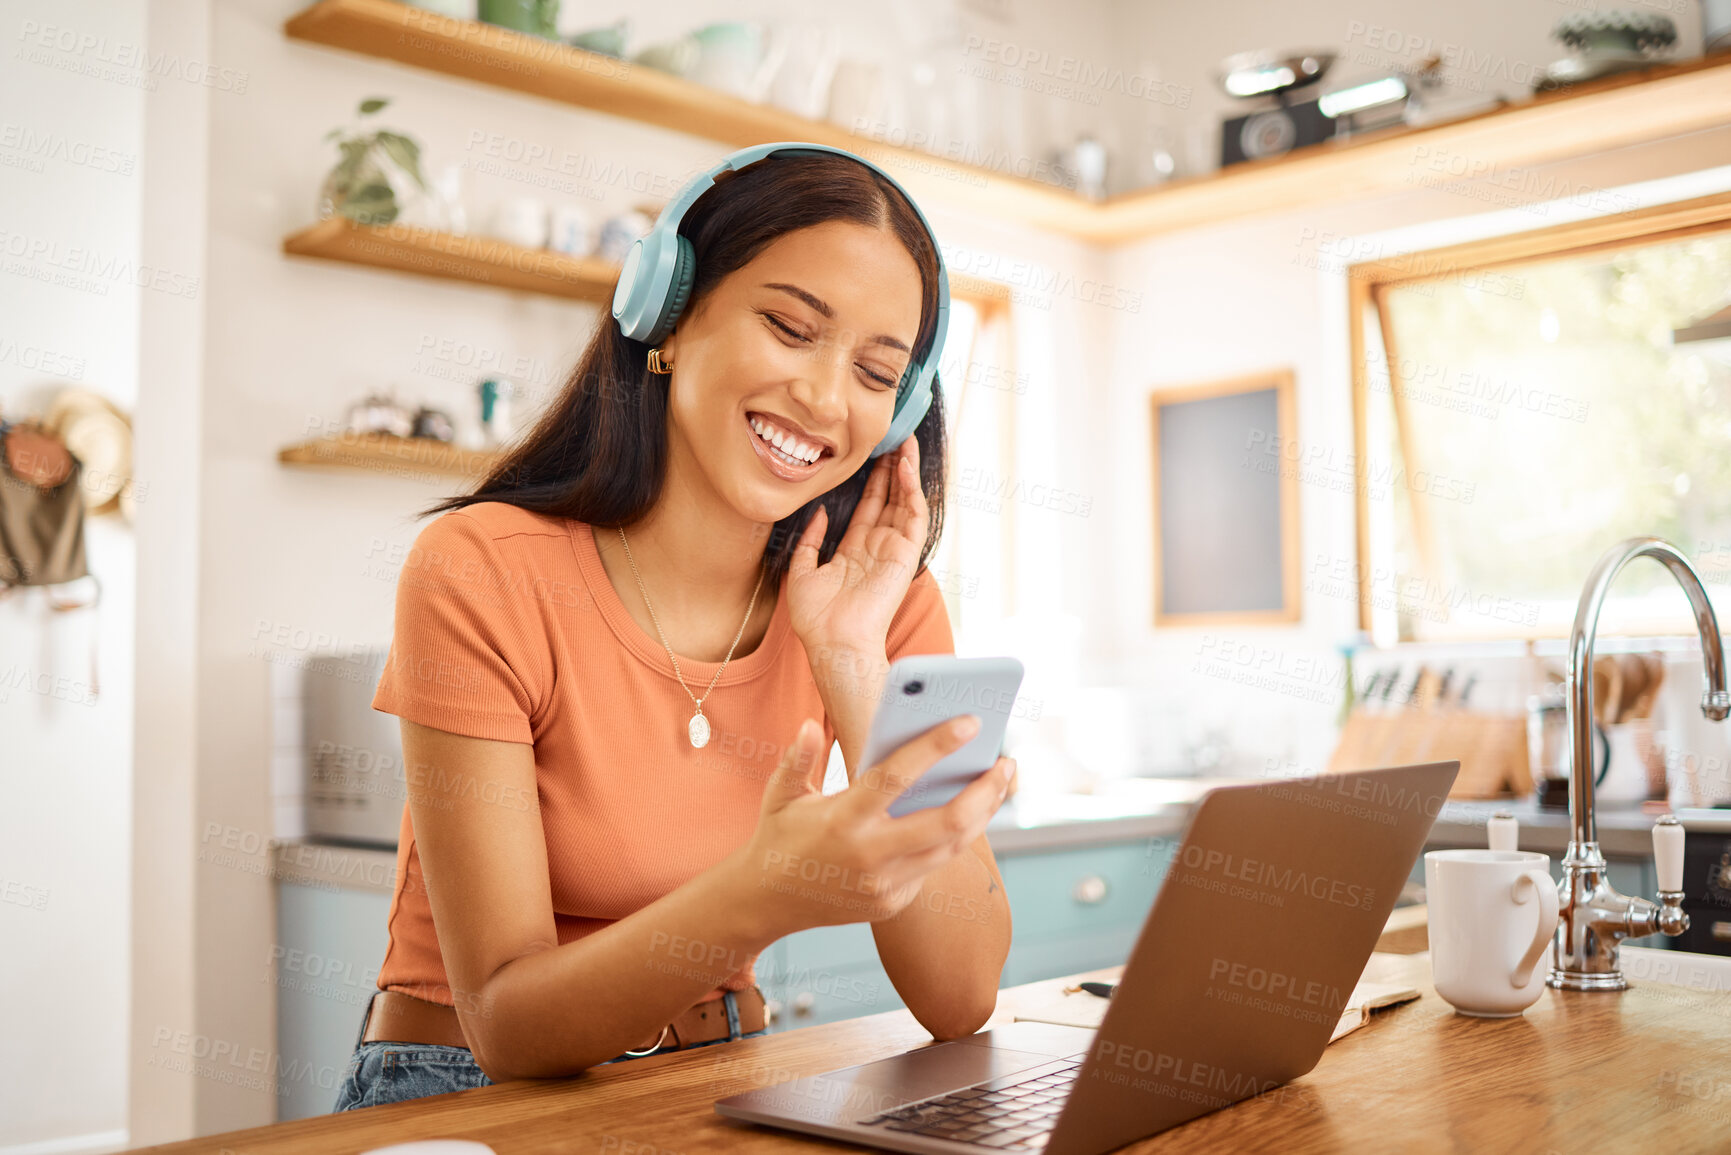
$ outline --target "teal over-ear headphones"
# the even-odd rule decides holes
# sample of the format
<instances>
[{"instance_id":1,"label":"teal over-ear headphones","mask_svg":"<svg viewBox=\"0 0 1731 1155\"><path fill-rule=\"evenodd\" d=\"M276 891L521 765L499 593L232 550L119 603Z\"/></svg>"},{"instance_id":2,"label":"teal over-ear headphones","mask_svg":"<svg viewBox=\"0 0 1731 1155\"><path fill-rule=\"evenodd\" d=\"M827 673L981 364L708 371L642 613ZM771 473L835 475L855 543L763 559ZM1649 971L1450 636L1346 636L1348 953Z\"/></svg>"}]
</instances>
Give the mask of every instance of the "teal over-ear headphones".
<instances>
[{"instance_id":1,"label":"teal over-ear headphones","mask_svg":"<svg viewBox=\"0 0 1731 1155\"><path fill-rule=\"evenodd\" d=\"M950 301L947 273L934 231L911 197L884 169L846 150L816 143L782 142L754 146L737 151L686 184L662 212L647 235L635 241L622 266L612 302L612 313L625 337L653 345L669 334L688 300L695 279L695 253L690 239L677 233L683 216L724 171L739 171L771 154L829 153L847 157L881 174L903 193L931 239L938 266L938 301L932 346L924 357L913 356L899 383L895 411L888 432L870 454L873 459L898 447L916 428L931 404L932 384L945 342Z\"/></svg>"}]
</instances>

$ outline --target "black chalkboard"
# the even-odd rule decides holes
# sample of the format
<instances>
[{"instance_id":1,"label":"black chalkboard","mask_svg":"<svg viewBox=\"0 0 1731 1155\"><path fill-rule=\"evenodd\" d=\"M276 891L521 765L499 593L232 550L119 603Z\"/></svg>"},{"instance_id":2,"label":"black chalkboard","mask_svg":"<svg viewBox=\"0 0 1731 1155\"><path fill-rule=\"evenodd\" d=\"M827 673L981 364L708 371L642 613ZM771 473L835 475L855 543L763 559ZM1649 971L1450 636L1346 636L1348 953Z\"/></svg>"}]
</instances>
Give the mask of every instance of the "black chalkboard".
<instances>
[{"instance_id":1,"label":"black chalkboard","mask_svg":"<svg viewBox=\"0 0 1731 1155\"><path fill-rule=\"evenodd\" d=\"M1296 464L1281 452L1294 446L1292 373L1283 371L1153 394L1151 401L1154 480L1154 620L1156 625L1298 620L1298 580Z\"/></svg>"}]
</instances>

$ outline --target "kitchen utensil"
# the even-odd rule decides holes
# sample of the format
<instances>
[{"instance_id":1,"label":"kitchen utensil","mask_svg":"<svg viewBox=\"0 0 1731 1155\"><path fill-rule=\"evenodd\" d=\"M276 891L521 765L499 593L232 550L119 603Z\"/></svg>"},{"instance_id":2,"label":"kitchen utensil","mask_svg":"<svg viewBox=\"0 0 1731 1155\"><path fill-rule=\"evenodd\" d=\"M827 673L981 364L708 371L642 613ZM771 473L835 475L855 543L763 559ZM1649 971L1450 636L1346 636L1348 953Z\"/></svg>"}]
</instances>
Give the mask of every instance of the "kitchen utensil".
<instances>
[{"instance_id":1,"label":"kitchen utensil","mask_svg":"<svg viewBox=\"0 0 1731 1155\"><path fill-rule=\"evenodd\" d=\"M1702 0L1703 50L1708 55L1731 47L1731 0Z\"/></svg>"},{"instance_id":2,"label":"kitchen utensil","mask_svg":"<svg viewBox=\"0 0 1731 1155\"><path fill-rule=\"evenodd\" d=\"M1608 765L1595 782L1596 797L1602 800L1636 802L1665 798L1664 756L1654 743L1652 720L1644 718L1610 724L1601 728L1608 753Z\"/></svg>"},{"instance_id":3,"label":"kitchen utensil","mask_svg":"<svg viewBox=\"0 0 1731 1155\"><path fill-rule=\"evenodd\" d=\"M826 119L835 124L860 135L872 135L875 126L881 130L887 118L889 103L888 83L883 68L877 64L857 59L842 59L837 62L831 81Z\"/></svg>"},{"instance_id":4,"label":"kitchen utensil","mask_svg":"<svg viewBox=\"0 0 1731 1155\"><path fill-rule=\"evenodd\" d=\"M705 26L691 33L701 49L699 56L688 77L694 81L746 100L761 101L768 88L769 81L785 57L789 41L785 35L770 38L763 23L752 21L722 21Z\"/></svg>"},{"instance_id":5,"label":"kitchen utensil","mask_svg":"<svg viewBox=\"0 0 1731 1155\"><path fill-rule=\"evenodd\" d=\"M1553 29L1552 36L1575 54L1552 64L1532 82L1535 91L1545 91L1628 70L1645 67L1670 51L1678 39L1674 23L1666 16L1652 12L1587 10L1566 14Z\"/></svg>"},{"instance_id":6,"label":"kitchen utensil","mask_svg":"<svg viewBox=\"0 0 1731 1155\"><path fill-rule=\"evenodd\" d=\"M1593 709L1595 720L1601 724L1615 721L1622 697L1622 670L1613 654L1595 659L1593 666Z\"/></svg>"},{"instance_id":7,"label":"kitchen utensil","mask_svg":"<svg viewBox=\"0 0 1731 1155\"><path fill-rule=\"evenodd\" d=\"M1221 61L1214 78L1229 96L1244 98L1272 97L1275 107L1230 117L1221 123L1220 162L1221 166L1282 154L1293 148L1323 140L1335 133L1336 121L1320 112L1317 100L1292 100L1291 93L1321 81L1337 55L1328 51L1278 51L1263 50L1234 54Z\"/></svg>"},{"instance_id":8,"label":"kitchen utensil","mask_svg":"<svg viewBox=\"0 0 1731 1155\"><path fill-rule=\"evenodd\" d=\"M414 419L411 411L395 402L388 394L371 394L349 409L346 422L346 431L353 433L366 434L381 433L401 437L410 437L413 432Z\"/></svg>"},{"instance_id":9,"label":"kitchen utensil","mask_svg":"<svg viewBox=\"0 0 1731 1155\"><path fill-rule=\"evenodd\" d=\"M663 72L682 77L687 77L696 66L703 53L702 45L692 36L688 34L667 41L651 45L641 50L632 57L633 61Z\"/></svg>"},{"instance_id":10,"label":"kitchen utensil","mask_svg":"<svg viewBox=\"0 0 1731 1155\"><path fill-rule=\"evenodd\" d=\"M462 195L462 167L453 163L445 166L435 180L426 201L425 216L427 226L435 230L458 236L466 235L468 228L467 214Z\"/></svg>"},{"instance_id":11,"label":"kitchen utensil","mask_svg":"<svg viewBox=\"0 0 1731 1155\"><path fill-rule=\"evenodd\" d=\"M623 18L613 24L585 30L569 37L568 41L572 46L618 58L623 58L628 37L629 21Z\"/></svg>"},{"instance_id":12,"label":"kitchen utensil","mask_svg":"<svg viewBox=\"0 0 1731 1155\"><path fill-rule=\"evenodd\" d=\"M1541 807L1566 809L1568 803L1569 753L1569 737L1561 683L1548 683L1543 692L1528 699L1526 733L1528 759L1537 789L1537 801ZM1595 720L1594 731L1597 741L1595 784L1603 783L1611 765L1611 752L1605 726Z\"/></svg>"},{"instance_id":13,"label":"kitchen utensil","mask_svg":"<svg viewBox=\"0 0 1731 1155\"><path fill-rule=\"evenodd\" d=\"M496 448L510 439L513 433L513 423L511 413L511 403L516 391L512 382L504 378L486 378L479 383L477 389L480 400L480 424L485 447Z\"/></svg>"},{"instance_id":14,"label":"kitchen utensil","mask_svg":"<svg viewBox=\"0 0 1731 1155\"><path fill-rule=\"evenodd\" d=\"M951 124L950 91L940 80L940 71L930 59L905 60L901 80L907 101L906 145L931 153L940 153L949 146L953 133Z\"/></svg>"},{"instance_id":15,"label":"kitchen utensil","mask_svg":"<svg viewBox=\"0 0 1731 1155\"><path fill-rule=\"evenodd\" d=\"M653 223L648 215L636 210L629 210L607 219L602 226L595 254L600 259L617 264L624 261L634 242L648 233Z\"/></svg>"},{"instance_id":16,"label":"kitchen utensil","mask_svg":"<svg viewBox=\"0 0 1731 1155\"><path fill-rule=\"evenodd\" d=\"M551 213L550 232L547 247L552 250L574 256L585 257L593 252L598 242L598 231L588 210L583 206L573 203L563 203L554 206Z\"/></svg>"},{"instance_id":17,"label":"kitchen utensil","mask_svg":"<svg viewBox=\"0 0 1731 1155\"><path fill-rule=\"evenodd\" d=\"M1641 692L1633 700L1629 716L1631 720L1650 718L1665 678L1665 664L1662 655L1657 653L1647 653L1638 656L1645 669L1645 679Z\"/></svg>"},{"instance_id":18,"label":"kitchen utensil","mask_svg":"<svg viewBox=\"0 0 1731 1155\"><path fill-rule=\"evenodd\" d=\"M477 0L405 0L411 6L438 13L456 19L474 21L477 17Z\"/></svg>"},{"instance_id":19,"label":"kitchen utensil","mask_svg":"<svg viewBox=\"0 0 1731 1155\"><path fill-rule=\"evenodd\" d=\"M453 441L455 436L454 424L450 416L442 411L422 406L413 416L412 436L431 439L449 443Z\"/></svg>"},{"instance_id":20,"label":"kitchen utensil","mask_svg":"<svg viewBox=\"0 0 1731 1155\"><path fill-rule=\"evenodd\" d=\"M478 0L477 11L479 20L527 34L552 39L557 39L557 22L560 0Z\"/></svg>"},{"instance_id":21,"label":"kitchen utensil","mask_svg":"<svg viewBox=\"0 0 1731 1155\"><path fill-rule=\"evenodd\" d=\"M548 240L549 218L547 204L534 197L512 197L498 203L495 208L492 226L493 235L523 247L537 249L544 247Z\"/></svg>"},{"instance_id":22,"label":"kitchen utensil","mask_svg":"<svg viewBox=\"0 0 1731 1155\"><path fill-rule=\"evenodd\" d=\"M1491 798L1509 795L1523 796L1533 789L1526 735L1527 722L1521 715L1464 708L1458 698L1448 699L1446 687L1453 675L1420 666L1401 690L1394 688L1402 682L1402 672L1395 668L1373 676L1362 702L1348 717L1326 769L1330 773L1458 758L1462 765L1449 795L1455 798Z\"/></svg>"},{"instance_id":23,"label":"kitchen utensil","mask_svg":"<svg viewBox=\"0 0 1731 1155\"><path fill-rule=\"evenodd\" d=\"M1546 972L1539 962L1549 946L1558 918L1558 892L1550 876L1548 855L1523 851L1459 849L1428 852L1424 855L1428 930L1433 979L1437 992L1461 1014L1492 1018L1513 1017L1535 1002L1544 989Z\"/></svg>"},{"instance_id":24,"label":"kitchen utensil","mask_svg":"<svg viewBox=\"0 0 1731 1155\"><path fill-rule=\"evenodd\" d=\"M1267 95L1279 97L1284 93L1319 82L1337 57L1335 51L1307 50L1289 51L1257 50L1234 54L1223 59L1217 67L1215 78L1226 95L1243 98Z\"/></svg>"}]
</instances>

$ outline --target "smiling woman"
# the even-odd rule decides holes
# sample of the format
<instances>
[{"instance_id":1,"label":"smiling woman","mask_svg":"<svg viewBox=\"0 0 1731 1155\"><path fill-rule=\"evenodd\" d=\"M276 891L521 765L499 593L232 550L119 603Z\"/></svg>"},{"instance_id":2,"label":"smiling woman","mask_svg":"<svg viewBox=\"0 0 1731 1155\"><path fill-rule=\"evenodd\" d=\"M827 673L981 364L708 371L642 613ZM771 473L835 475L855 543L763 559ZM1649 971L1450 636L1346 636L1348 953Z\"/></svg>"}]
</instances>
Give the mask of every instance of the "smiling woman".
<instances>
[{"instance_id":1,"label":"smiling woman","mask_svg":"<svg viewBox=\"0 0 1731 1155\"><path fill-rule=\"evenodd\" d=\"M752 963L776 939L810 926L869 921L886 971L916 1017L938 1038L972 1033L991 1013L1010 935L1008 904L984 832L1015 768L1007 758L947 805L892 819L885 807L971 731L938 725L870 768L859 765L872 711L891 661L906 654L954 652L948 615L925 560L938 538L946 455L936 366L948 288L931 231L894 181L853 155L804 145L746 150L685 189L623 268L612 320L602 320L556 402L477 491L435 505L399 580L392 651L373 705L401 717L408 784L387 952L337 1110L517 1079L574 1074L592 1065L742 1037L766 1026ZM825 752L839 744L850 785L824 794ZM927 886L966 902L913 903Z\"/></svg>"}]
</instances>

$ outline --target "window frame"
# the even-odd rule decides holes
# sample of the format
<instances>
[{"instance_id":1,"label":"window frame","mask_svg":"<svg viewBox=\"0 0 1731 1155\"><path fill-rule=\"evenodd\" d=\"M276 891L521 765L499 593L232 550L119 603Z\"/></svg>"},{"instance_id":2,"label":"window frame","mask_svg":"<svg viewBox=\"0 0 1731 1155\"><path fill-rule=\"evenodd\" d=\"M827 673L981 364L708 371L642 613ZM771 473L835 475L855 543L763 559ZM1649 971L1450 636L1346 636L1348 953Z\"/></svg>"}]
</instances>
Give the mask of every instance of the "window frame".
<instances>
[{"instance_id":1,"label":"window frame","mask_svg":"<svg viewBox=\"0 0 1731 1155\"><path fill-rule=\"evenodd\" d=\"M1357 462L1369 459L1368 393L1370 384L1366 332L1367 318L1374 309L1382 338L1393 417L1403 457L1410 461L1411 440L1402 395L1403 387L1389 313L1382 303L1395 288L1460 277L1480 272L1647 245L1668 243L1731 229L1731 191L1701 197L1355 264L1347 269L1349 344L1354 455ZM1372 628L1374 562L1370 534L1370 488L1361 473L1354 486L1359 628L1369 634ZM1412 493L1414 539L1425 571L1434 569L1434 543L1429 534L1428 494ZM1438 644L1489 638L1514 639L1560 636L1541 629L1423 639Z\"/></svg>"}]
</instances>

